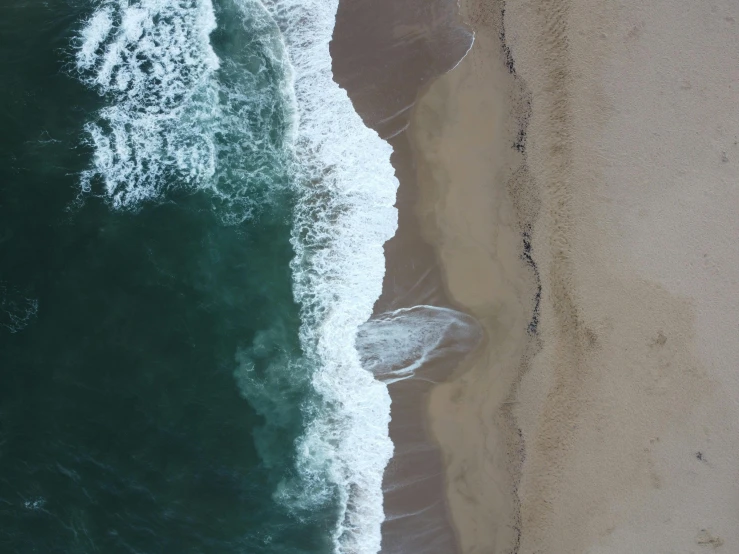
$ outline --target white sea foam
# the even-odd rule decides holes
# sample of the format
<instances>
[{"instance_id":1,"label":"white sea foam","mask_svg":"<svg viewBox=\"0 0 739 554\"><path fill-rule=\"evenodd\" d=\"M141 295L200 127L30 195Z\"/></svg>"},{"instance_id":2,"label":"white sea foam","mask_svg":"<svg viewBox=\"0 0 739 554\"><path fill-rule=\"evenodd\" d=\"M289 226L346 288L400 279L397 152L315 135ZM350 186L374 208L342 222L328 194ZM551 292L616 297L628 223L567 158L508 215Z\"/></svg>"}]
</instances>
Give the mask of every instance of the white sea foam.
<instances>
[{"instance_id":1,"label":"white sea foam","mask_svg":"<svg viewBox=\"0 0 739 554\"><path fill-rule=\"evenodd\" d=\"M84 81L111 101L101 112L98 121L88 123L86 129L94 150L93 168L83 175L83 190L90 191L92 179L97 176L103 180L105 191L115 207L134 207L142 201L160 196L171 173L193 184L212 176L215 171L215 147L207 123L219 115L212 113L216 91L213 75L220 64L210 44L209 34L215 29L215 18L210 0L191 1L145 0L135 2L117 0L106 2L93 14L80 33L76 62Z\"/></svg>"},{"instance_id":2,"label":"white sea foam","mask_svg":"<svg viewBox=\"0 0 739 554\"><path fill-rule=\"evenodd\" d=\"M299 204L293 233L295 294L303 310L302 342L307 354L316 360L319 367L312 380L323 401L299 445L300 468L307 483L325 472L338 487L343 511L334 535L336 553L373 554L380 549L383 514L382 475L394 449L388 435L390 400L386 386L363 368L354 343L358 327L367 320L380 293L385 266L383 243L393 235L398 224L395 203L397 183L390 161L391 147L363 124L345 92L333 80L329 47L339 0L268 0L265 4L282 29L293 67L299 116L295 145L302 175Z\"/></svg>"}]
</instances>

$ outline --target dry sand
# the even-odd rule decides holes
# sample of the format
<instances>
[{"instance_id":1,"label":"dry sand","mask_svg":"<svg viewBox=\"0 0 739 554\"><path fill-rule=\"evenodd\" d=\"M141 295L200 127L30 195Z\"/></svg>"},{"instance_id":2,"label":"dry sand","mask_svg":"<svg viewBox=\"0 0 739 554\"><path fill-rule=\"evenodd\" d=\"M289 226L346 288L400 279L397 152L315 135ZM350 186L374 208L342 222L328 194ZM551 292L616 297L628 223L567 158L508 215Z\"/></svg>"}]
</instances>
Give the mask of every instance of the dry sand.
<instances>
[{"instance_id":1,"label":"dry sand","mask_svg":"<svg viewBox=\"0 0 739 554\"><path fill-rule=\"evenodd\" d=\"M409 131L416 149L420 193L418 213L426 238L434 244L449 296L483 324L487 337L484 347L450 382L433 390L429 417L446 462L448 500L463 553L644 553L739 552L739 124L739 5L734 1L519 1L497 2L463 0L462 13L477 33L474 47L457 68L435 81L417 102ZM528 333L538 282L541 286L537 334ZM529 231L536 273L527 265L522 235ZM526 116L525 141L519 133Z\"/></svg>"}]
</instances>

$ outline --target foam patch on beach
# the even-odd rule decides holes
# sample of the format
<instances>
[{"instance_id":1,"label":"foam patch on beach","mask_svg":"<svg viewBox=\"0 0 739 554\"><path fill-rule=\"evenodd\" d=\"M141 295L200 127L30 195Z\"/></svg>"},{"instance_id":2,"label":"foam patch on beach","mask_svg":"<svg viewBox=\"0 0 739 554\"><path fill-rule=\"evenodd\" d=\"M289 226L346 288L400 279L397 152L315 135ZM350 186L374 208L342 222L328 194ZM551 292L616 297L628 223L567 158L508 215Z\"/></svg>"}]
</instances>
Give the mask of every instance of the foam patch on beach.
<instances>
[{"instance_id":1,"label":"foam patch on beach","mask_svg":"<svg viewBox=\"0 0 739 554\"><path fill-rule=\"evenodd\" d=\"M364 367L384 382L388 384L411 378L429 380L428 376L417 373L424 365L448 356L461 357L474 349L482 336L481 328L474 318L462 312L447 308L422 305L401 309L379 315L362 325L357 336L357 346Z\"/></svg>"},{"instance_id":2,"label":"foam patch on beach","mask_svg":"<svg viewBox=\"0 0 739 554\"><path fill-rule=\"evenodd\" d=\"M320 482L319 475L324 474L337 486L342 511L334 535L335 552L358 554L379 552L381 542L380 529L383 518L382 475L394 449L388 434L390 399L386 386L363 368L355 343L358 327L370 318L374 303L380 295L385 268L383 244L396 233L398 215L394 206L398 184L390 163L391 147L361 121L345 91L334 82L329 48L338 0L273 0L265 4L282 29L293 66L299 119L295 143L299 164L300 198L293 232L295 296L302 306L303 327L300 333L304 351L318 363L312 382L321 399L299 447L299 468L307 483Z\"/></svg>"}]
</instances>

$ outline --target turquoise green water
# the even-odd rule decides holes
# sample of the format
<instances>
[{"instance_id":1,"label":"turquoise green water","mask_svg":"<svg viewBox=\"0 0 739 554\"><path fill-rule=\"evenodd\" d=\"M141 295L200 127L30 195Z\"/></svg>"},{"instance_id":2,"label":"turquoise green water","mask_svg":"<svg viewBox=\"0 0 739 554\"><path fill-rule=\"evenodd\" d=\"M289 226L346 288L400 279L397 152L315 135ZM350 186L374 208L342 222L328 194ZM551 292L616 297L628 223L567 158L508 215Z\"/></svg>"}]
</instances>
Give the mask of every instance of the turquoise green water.
<instances>
[{"instance_id":1,"label":"turquoise green water","mask_svg":"<svg viewBox=\"0 0 739 554\"><path fill-rule=\"evenodd\" d=\"M0 553L328 553L335 548L337 519L343 511L338 484L316 473L313 485L325 492L318 501L297 502L303 489L296 446L314 417L317 394L310 380L316 365L302 358L300 308L293 298L293 216L296 200L289 137L293 112L274 28L260 13L224 0L215 6L217 29L202 33L218 60L211 68L201 59L180 70L164 62L182 63L182 52L148 56L131 46L155 35L134 32L123 50L142 75L126 83L97 79L111 35L96 49L99 60L79 70L80 35L95 11L108 6L115 25L121 25L119 4L73 0L9 1L0 6L0 477ZM156 29L192 27L179 46L197 49L198 26L181 14L204 3L173 1L170 13L158 12L152 20ZM161 35L150 48L167 48Z\"/></svg>"}]
</instances>

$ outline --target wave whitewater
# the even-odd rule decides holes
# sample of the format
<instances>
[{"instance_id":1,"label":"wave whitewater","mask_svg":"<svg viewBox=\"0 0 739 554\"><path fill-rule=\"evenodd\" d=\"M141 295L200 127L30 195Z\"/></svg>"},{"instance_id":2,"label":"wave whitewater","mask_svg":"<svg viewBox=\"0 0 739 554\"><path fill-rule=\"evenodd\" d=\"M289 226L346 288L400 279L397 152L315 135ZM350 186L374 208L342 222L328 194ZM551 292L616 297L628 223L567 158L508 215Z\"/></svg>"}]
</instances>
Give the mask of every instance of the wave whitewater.
<instances>
[{"instance_id":1,"label":"wave whitewater","mask_svg":"<svg viewBox=\"0 0 739 554\"><path fill-rule=\"evenodd\" d=\"M358 327L370 318L373 306L380 294L385 268L383 244L396 233L397 214L394 204L398 184L390 161L391 147L362 123L346 93L333 80L329 50L338 0L266 1L265 5L283 31L293 68L299 117L295 145L299 162L300 196L293 230L295 295L302 307L301 341L307 356L316 361L318 368L311 380L322 401L299 445L300 469L310 483L315 472L324 471L339 488L341 511L334 537L335 551L345 553L374 553L380 550L383 515L382 476L394 448L388 434L390 400L387 388L364 369L354 343Z\"/></svg>"}]
</instances>

